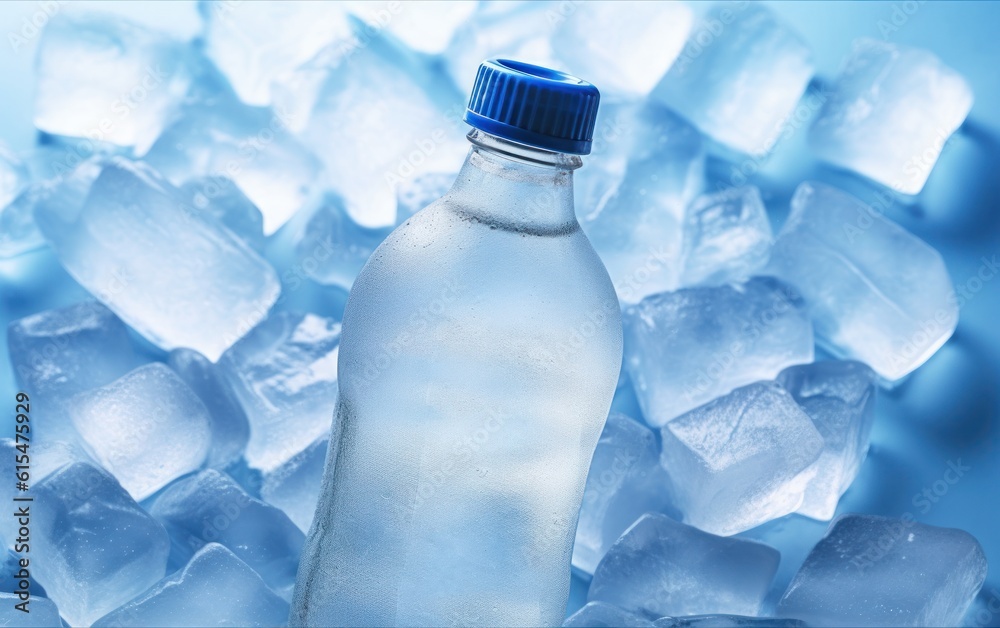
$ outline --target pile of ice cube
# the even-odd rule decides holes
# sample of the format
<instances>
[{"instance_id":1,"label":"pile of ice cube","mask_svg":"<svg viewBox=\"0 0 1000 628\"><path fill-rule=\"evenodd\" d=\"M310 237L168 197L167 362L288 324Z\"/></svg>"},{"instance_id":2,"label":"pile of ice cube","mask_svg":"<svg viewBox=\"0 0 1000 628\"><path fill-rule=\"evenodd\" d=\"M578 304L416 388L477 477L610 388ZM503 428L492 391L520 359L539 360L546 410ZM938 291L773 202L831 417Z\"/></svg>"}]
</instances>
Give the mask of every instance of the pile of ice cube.
<instances>
[{"instance_id":1,"label":"pile of ice cube","mask_svg":"<svg viewBox=\"0 0 1000 628\"><path fill-rule=\"evenodd\" d=\"M865 460L878 387L894 384L920 366L953 334L958 314L951 282L938 252L860 200L823 182L802 182L791 201L791 214L775 237L761 191L738 180L710 186L706 162L758 163L785 138L814 74L808 44L767 8L750 3L716 4L699 17L684 3L238 3L201 1L202 35L187 43L116 16L67 9L49 20L37 49L36 150L20 155L0 146L0 256L25 267L50 254L92 298L13 321L7 331L12 373L32 403L34 526L34 620L75 625L275 625L285 623L298 557L319 491L336 395L340 306L365 260L390 230L448 188L464 156L463 98L482 58L506 56L570 71L597 84L604 94L593 153L576 180L579 220L609 269L624 308L626 351L618 394L593 460L577 531L572 566L589 584L589 603L566 621L570 626L945 625L958 622L985 580L986 560L976 540L964 532L863 514L836 518L773 608L764 603L781 559L777 549L735 535L793 513L828 522ZM946 139L963 123L973 100L966 81L929 52L868 40L856 43L808 130L815 156L906 195L920 192ZM1 465L13 466L15 442L4 439ZM0 536L9 548L17 533L4 518ZM0 621L20 620L5 602ZM817 345L837 359L815 361Z\"/></svg>"}]
</instances>

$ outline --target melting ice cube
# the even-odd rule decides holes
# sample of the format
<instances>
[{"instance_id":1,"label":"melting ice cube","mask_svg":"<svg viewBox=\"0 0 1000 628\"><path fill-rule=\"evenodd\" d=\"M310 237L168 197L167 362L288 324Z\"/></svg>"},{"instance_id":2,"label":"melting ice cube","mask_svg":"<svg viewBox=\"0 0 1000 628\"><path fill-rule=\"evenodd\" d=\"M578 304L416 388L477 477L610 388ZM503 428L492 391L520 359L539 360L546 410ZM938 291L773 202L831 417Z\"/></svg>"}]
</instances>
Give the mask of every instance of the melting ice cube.
<instances>
[{"instance_id":1,"label":"melting ice cube","mask_svg":"<svg viewBox=\"0 0 1000 628\"><path fill-rule=\"evenodd\" d=\"M581 2L570 5L565 14L555 13L558 26L551 40L555 56L574 69L574 74L598 86L603 95L645 96L655 86L680 53L694 21L692 9L680 2L619 2Z\"/></svg>"},{"instance_id":2,"label":"melting ice cube","mask_svg":"<svg viewBox=\"0 0 1000 628\"><path fill-rule=\"evenodd\" d=\"M34 124L40 130L57 135L83 137L132 148L140 156L149 148L176 109L188 85L187 55L180 42L116 15L82 12L59 12L50 18L39 41L36 63L36 86Z\"/></svg>"},{"instance_id":3,"label":"melting ice cube","mask_svg":"<svg viewBox=\"0 0 1000 628\"><path fill-rule=\"evenodd\" d=\"M61 469L33 487L32 573L58 607L61 614L71 625L87 625L140 593L163 577L171 544L162 526L146 513L110 475L88 464L76 463Z\"/></svg>"},{"instance_id":4,"label":"melting ice cube","mask_svg":"<svg viewBox=\"0 0 1000 628\"><path fill-rule=\"evenodd\" d=\"M802 39L767 8L760 4L747 2L722 2L712 6L701 22L696 24L686 45L659 85L653 91L652 98L673 108L686 117L707 135L724 145L750 155L763 155L770 151L814 74L810 51Z\"/></svg>"},{"instance_id":5,"label":"melting ice cube","mask_svg":"<svg viewBox=\"0 0 1000 628\"><path fill-rule=\"evenodd\" d=\"M807 413L824 440L824 449L815 464L816 475L807 487L803 503L797 512L816 519L828 520L833 517L839 499L850 486L867 454L876 393L876 377L873 371L862 363L851 361L824 361L811 364L791 367L783 371L776 380L792 395L803 410Z\"/></svg>"},{"instance_id":6,"label":"melting ice cube","mask_svg":"<svg viewBox=\"0 0 1000 628\"><path fill-rule=\"evenodd\" d=\"M815 626L941 626L958 625L986 578L987 564L983 549L974 537L963 531L920 524L911 517L901 519L849 514L837 518L810 553L778 604L778 614L800 618Z\"/></svg>"},{"instance_id":7,"label":"melting ice cube","mask_svg":"<svg viewBox=\"0 0 1000 628\"><path fill-rule=\"evenodd\" d=\"M682 285L706 284L713 285L745 281L767 263L773 239L766 211L758 189L751 187L735 188L699 197L686 210L684 220Z\"/></svg>"},{"instance_id":8,"label":"melting ice cube","mask_svg":"<svg viewBox=\"0 0 1000 628\"><path fill-rule=\"evenodd\" d=\"M211 444L211 420L205 406L193 391L168 367L160 362L140 367L108 385L77 394L70 402L70 414L74 425L89 453L118 479L124 488L137 500L145 499L176 478L199 468L205 459Z\"/></svg>"},{"instance_id":9,"label":"melting ice cube","mask_svg":"<svg viewBox=\"0 0 1000 628\"><path fill-rule=\"evenodd\" d=\"M647 514L626 531L607 553L597 568L588 593L588 602L601 601L650 618L708 613L758 614L781 557L777 550L758 542L716 536L677 522L663 515Z\"/></svg>"},{"instance_id":10,"label":"melting ice cube","mask_svg":"<svg viewBox=\"0 0 1000 628\"><path fill-rule=\"evenodd\" d=\"M922 189L946 142L964 121L973 104L973 94L966 80L930 52L877 40L865 38L856 41L810 131L810 143L816 154L830 162L859 173L905 194L917 194Z\"/></svg>"},{"instance_id":11,"label":"melting ice cube","mask_svg":"<svg viewBox=\"0 0 1000 628\"><path fill-rule=\"evenodd\" d=\"M661 426L683 413L745 384L774 377L785 367L812 361L814 348L811 324L797 294L786 285L771 278L758 277L738 286L688 288L652 296L624 311L626 346L625 366L628 370L646 421L654 426Z\"/></svg>"},{"instance_id":12,"label":"melting ice cube","mask_svg":"<svg viewBox=\"0 0 1000 628\"><path fill-rule=\"evenodd\" d=\"M74 278L141 334L162 348L186 347L196 349L212 361L265 316L281 289L274 269L228 230L187 211L176 190L143 165L117 159L108 164L94 183L83 207L47 206L36 214L37 223L65 268Z\"/></svg>"},{"instance_id":13,"label":"melting ice cube","mask_svg":"<svg viewBox=\"0 0 1000 628\"><path fill-rule=\"evenodd\" d=\"M197 552L182 570L165 578L137 597L95 622L93 626L225 626L272 626L283 625L287 622L288 604L267 587L259 575L223 545L210 543Z\"/></svg>"},{"instance_id":14,"label":"melting ice cube","mask_svg":"<svg viewBox=\"0 0 1000 628\"><path fill-rule=\"evenodd\" d=\"M294 582L299 555L304 539L303 534L283 512L250 496L228 475L210 468L177 481L160 494L150 508L150 513L165 526L173 541L173 548L177 558L185 562L198 550L212 541L223 545L258 573L271 588L287 600Z\"/></svg>"},{"instance_id":15,"label":"melting ice cube","mask_svg":"<svg viewBox=\"0 0 1000 628\"><path fill-rule=\"evenodd\" d=\"M823 449L824 441L810 419L783 388L774 382L759 382L738 389L675 419L662 428L662 463L670 477L677 506L683 513L685 522L714 534L731 535L793 512L802 504L806 487L815 474L814 464Z\"/></svg>"},{"instance_id":16,"label":"melting ice cube","mask_svg":"<svg viewBox=\"0 0 1000 628\"><path fill-rule=\"evenodd\" d=\"M311 314L279 312L257 327L225 355L220 366L247 413L251 431L245 457L250 466L269 471L286 461L331 429L337 396L337 365L339 353L340 325L336 321Z\"/></svg>"},{"instance_id":17,"label":"melting ice cube","mask_svg":"<svg viewBox=\"0 0 1000 628\"><path fill-rule=\"evenodd\" d=\"M806 300L818 337L837 355L862 361L887 380L896 381L920 366L949 338L957 325L958 309L953 287L940 253L863 202L835 188L808 181L799 186L792 200L792 211L774 245L767 271L794 286Z\"/></svg>"}]
</instances>

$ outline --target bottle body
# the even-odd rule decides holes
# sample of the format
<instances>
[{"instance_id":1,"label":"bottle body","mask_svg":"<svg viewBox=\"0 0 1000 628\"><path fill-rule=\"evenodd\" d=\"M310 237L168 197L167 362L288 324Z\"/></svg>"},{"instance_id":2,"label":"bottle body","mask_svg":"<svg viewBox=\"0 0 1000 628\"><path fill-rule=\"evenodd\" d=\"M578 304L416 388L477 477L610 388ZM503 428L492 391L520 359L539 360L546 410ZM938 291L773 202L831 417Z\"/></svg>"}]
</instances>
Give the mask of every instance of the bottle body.
<instances>
[{"instance_id":1,"label":"bottle body","mask_svg":"<svg viewBox=\"0 0 1000 628\"><path fill-rule=\"evenodd\" d=\"M619 303L605 269L576 222L572 204L572 168L558 163L538 164L479 146L473 148L453 190L395 230L374 254L354 284L344 317L339 362L340 395L323 490L300 568L291 618L292 625L560 625L567 600L573 537L589 463L607 415L617 381L622 349Z\"/></svg>"}]
</instances>

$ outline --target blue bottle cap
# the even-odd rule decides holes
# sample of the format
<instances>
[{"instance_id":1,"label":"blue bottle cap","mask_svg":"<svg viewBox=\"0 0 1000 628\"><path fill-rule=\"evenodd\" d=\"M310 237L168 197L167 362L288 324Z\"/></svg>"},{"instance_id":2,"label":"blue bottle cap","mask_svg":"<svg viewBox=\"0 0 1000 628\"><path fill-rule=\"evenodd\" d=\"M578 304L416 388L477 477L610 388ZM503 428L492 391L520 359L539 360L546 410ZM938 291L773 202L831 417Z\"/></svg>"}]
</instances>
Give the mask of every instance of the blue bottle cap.
<instances>
[{"instance_id":1,"label":"blue bottle cap","mask_svg":"<svg viewBox=\"0 0 1000 628\"><path fill-rule=\"evenodd\" d=\"M503 59L490 59L480 65L464 119L470 125L487 133L518 143L556 152L572 154L590 154L600 95L598 89L587 82L562 72L521 62Z\"/></svg>"}]
</instances>

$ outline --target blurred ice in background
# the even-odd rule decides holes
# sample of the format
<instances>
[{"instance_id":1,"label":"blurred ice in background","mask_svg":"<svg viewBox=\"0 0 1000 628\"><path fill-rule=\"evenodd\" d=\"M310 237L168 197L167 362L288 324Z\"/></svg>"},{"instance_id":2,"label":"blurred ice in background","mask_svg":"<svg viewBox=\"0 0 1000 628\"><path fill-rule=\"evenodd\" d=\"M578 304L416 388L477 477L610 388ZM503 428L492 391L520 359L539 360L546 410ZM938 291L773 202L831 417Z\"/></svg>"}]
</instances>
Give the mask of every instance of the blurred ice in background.
<instances>
[{"instance_id":1,"label":"blurred ice in background","mask_svg":"<svg viewBox=\"0 0 1000 628\"><path fill-rule=\"evenodd\" d=\"M754 625L748 617L707 618L684 615L773 615L820 625L1000 625L1000 579L985 566L999 563L1000 332L996 331L1000 144L999 5L984 3L343 2L0 3L7 46L0 48L0 245L1 399L26 391L33 402L32 487L38 510L33 594L51 599L70 624L128 625L226 621L269 626L284 620L302 539L312 519L336 395L340 315L353 279L387 233L449 187L467 149L462 107L480 60L499 55L564 69L595 83L603 93L593 152L576 176L577 217L607 266L626 312L626 358L612 413L594 458L577 533L569 625ZM15 442L3 440L0 467L11 477ZM40 598L31 603L39 615L56 612ZM15 532L4 523L0 536L10 548ZM15 436L12 417L0 436Z\"/></svg>"}]
</instances>

